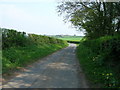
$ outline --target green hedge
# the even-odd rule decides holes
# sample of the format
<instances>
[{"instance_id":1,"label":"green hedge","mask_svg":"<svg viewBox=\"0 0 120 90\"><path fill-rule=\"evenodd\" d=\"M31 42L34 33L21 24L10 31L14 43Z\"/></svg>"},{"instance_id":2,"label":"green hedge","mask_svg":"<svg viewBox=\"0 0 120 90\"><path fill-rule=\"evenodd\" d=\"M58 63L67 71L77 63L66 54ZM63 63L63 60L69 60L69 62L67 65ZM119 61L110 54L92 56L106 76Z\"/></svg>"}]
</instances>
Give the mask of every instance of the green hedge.
<instances>
[{"instance_id":1,"label":"green hedge","mask_svg":"<svg viewBox=\"0 0 120 90\"><path fill-rule=\"evenodd\" d=\"M17 32L16 30L2 29L1 27L2 33L2 47L3 49L8 48L14 46L23 46L27 45L28 41L27 39L28 39L25 32Z\"/></svg>"},{"instance_id":2,"label":"green hedge","mask_svg":"<svg viewBox=\"0 0 120 90\"><path fill-rule=\"evenodd\" d=\"M115 88L113 87L120 87L119 84L120 86L120 35L115 35L117 36L108 36L102 37L98 39L90 40L86 40L80 43L80 44L77 50L77 54L81 64L82 64L84 70L87 76L90 80L91 81L95 84L99 84L100 87L107 87L107 88L111 87Z\"/></svg>"},{"instance_id":3,"label":"green hedge","mask_svg":"<svg viewBox=\"0 0 120 90\"><path fill-rule=\"evenodd\" d=\"M39 35L33 34L27 34L24 32L17 32L17 31L12 29L8 29L0 28L1 31L2 29L2 47L3 49L12 47L21 46L23 47L29 45L36 45L51 44L61 44L61 43L65 44L66 42L62 40L46 36Z\"/></svg>"},{"instance_id":4,"label":"green hedge","mask_svg":"<svg viewBox=\"0 0 120 90\"><path fill-rule=\"evenodd\" d=\"M101 58L103 55L104 59L103 63L104 65L106 61L114 63L118 62L116 63L120 62L120 54L119 56L120 52L119 53L120 49L120 35L115 35L117 36L107 36L99 38L100 39L88 40L84 41L84 43L83 44L88 47L91 48L93 53L98 53L96 54L101 55ZM104 57L105 56L107 57Z\"/></svg>"},{"instance_id":5,"label":"green hedge","mask_svg":"<svg viewBox=\"0 0 120 90\"><path fill-rule=\"evenodd\" d=\"M58 50L67 46L68 45L67 42L62 40L46 36L39 35L33 34L27 34L24 32L18 32L15 30L5 29L1 28L2 32L2 43L3 41L2 46L3 50L2 51L2 64L3 68L2 69L2 73L9 73L14 70L18 68L18 67L22 67L30 63L34 62L40 58L41 58L54 52Z\"/></svg>"}]
</instances>

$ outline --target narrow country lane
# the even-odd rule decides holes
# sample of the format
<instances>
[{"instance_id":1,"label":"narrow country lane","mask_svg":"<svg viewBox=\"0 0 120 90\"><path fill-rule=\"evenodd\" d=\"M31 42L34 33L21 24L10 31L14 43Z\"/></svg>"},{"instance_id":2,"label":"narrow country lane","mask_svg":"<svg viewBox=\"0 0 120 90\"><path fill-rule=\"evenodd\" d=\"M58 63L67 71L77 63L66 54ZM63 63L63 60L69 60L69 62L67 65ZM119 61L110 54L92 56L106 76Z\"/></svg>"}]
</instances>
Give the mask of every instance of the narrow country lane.
<instances>
[{"instance_id":1,"label":"narrow country lane","mask_svg":"<svg viewBox=\"0 0 120 90\"><path fill-rule=\"evenodd\" d=\"M54 53L53 54L46 57L33 64L32 67L27 67L25 71L21 72L20 73L20 74L15 77L7 82L6 84L1 87L6 88L88 88L88 86L85 79L84 75L80 67L77 59L75 55L76 44L70 44L68 47Z\"/></svg>"}]
</instances>

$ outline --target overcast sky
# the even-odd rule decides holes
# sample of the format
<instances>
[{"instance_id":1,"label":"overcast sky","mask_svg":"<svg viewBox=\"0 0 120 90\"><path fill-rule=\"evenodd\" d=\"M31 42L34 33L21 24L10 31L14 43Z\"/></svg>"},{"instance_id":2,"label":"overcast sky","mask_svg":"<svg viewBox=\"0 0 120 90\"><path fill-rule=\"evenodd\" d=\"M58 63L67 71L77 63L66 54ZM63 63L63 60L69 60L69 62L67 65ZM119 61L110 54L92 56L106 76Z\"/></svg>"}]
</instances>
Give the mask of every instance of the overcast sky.
<instances>
[{"instance_id":1,"label":"overcast sky","mask_svg":"<svg viewBox=\"0 0 120 90\"><path fill-rule=\"evenodd\" d=\"M56 9L57 3L58 5L57 1L53 0L0 0L0 27L4 28L15 29L19 31L24 31L28 33L43 34L50 35L54 34L53 35L63 34L66 35L75 35L73 34L80 35L84 35L80 32L76 31L76 29L72 28L70 24L65 24L63 20L63 17L58 16L58 14Z\"/></svg>"}]
</instances>

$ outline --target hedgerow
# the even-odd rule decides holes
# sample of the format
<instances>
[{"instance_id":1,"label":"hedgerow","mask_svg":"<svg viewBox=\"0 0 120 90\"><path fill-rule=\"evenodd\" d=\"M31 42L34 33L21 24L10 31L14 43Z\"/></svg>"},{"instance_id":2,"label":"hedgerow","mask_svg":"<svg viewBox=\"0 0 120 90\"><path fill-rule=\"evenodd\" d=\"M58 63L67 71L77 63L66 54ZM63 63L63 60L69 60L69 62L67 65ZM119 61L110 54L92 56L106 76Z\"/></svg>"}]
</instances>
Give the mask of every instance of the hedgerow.
<instances>
[{"instance_id":1,"label":"hedgerow","mask_svg":"<svg viewBox=\"0 0 120 90\"><path fill-rule=\"evenodd\" d=\"M16 67L21 67L30 63L31 62L33 62L40 58L41 58L55 51L65 47L68 45L66 41L64 41L54 38L46 36L39 35L33 34L27 34L24 32L19 32L15 30L5 29L1 28L2 32L2 64L3 68L2 69L2 73L11 73L9 72L18 68Z\"/></svg>"},{"instance_id":2,"label":"hedgerow","mask_svg":"<svg viewBox=\"0 0 120 90\"><path fill-rule=\"evenodd\" d=\"M116 88L120 87L119 84L120 86L120 36L118 35L114 35L116 36L105 36L97 39L91 40L86 40L80 43L79 48L78 46L77 54L80 62L87 76L92 83L97 84L96 86L110 88ZM95 87L94 85L93 87Z\"/></svg>"},{"instance_id":3,"label":"hedgerow","mask_svg":"<svg viewBox=\"0 0 120 90\"><path fill-rule=\"evenodd\" d=\"M22 47L25 46L29 45L33 45L36 44L34 45L47 44L56 44L67 43L65 41L58 39L46 36L39 35L33 34L27 34L24 32L17 32L16 30L8 29L1 28L2 32L2 41L3 39L2 43L2 47L3 49L11 47L22 46Z\"/></svg>"}]
</instances>

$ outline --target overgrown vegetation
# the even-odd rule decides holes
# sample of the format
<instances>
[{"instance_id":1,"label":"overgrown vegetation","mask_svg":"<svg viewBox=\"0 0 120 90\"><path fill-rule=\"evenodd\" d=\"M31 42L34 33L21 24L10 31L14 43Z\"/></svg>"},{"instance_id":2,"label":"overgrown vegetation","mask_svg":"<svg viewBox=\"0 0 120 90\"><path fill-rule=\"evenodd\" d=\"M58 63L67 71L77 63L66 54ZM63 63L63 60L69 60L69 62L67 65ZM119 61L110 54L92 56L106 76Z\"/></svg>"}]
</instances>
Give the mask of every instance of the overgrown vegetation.
<instances>
[{"instance_id":1,"label":"overgrown vegetation","mask_svg":"<svg viewBox=\"0 0 120 90\"><path fill-rule=\"evenodd\" d=\"M91 40L87 40L82 42L81 43L77 49L77 55L80 61L80 65L81 64L83 69L86 74L86 75L93 85L92 87L105 87L110 88L110 87L114 88L118 88L120 84L120 55L119 57L120 53L120 36L118 35L119 36L109 37L111 36L102 37L98 39Z\"/></svg>"},{"instance_id":2,"label":"overgrown vegetation","mask_svg":"<svg viewBox=\"0 0 120 90\"><path fill-rule=\"evenodd\" d=\"M120 43L120 2L104 2L104 0L96 0L99 2L85 2L67 1L62 1L58 6L58 12L65 15L65 20L67 20L71 22L78 30L81 30L85 32L85 39L82 41L77 49L77 54L83 69L86 74L86 75L91 82L95 84L94 85L93 87L97 87L116 88L120 88Z\"/></svg>"},{"instance_id":3,"label":"overgrown vegetation","mask_svg":"<svg viewBox=\"0 0 120 90\"><path fill-rule=\"evenodd\" d=\"M1 28L2 32L2 40L3 38L2 47L3 47L2 54L2 63L3 67L2 69L2 73L7 73L10 71L8 70L13 70L17 68L17 67L21 67L31 62L33 62L38 59L43 57L53 52L55 52L55 51L67 46L67 42L65 41L60 40L58 39L45 36L32 34L28 34L28 35L24 32L17 32L16 30L12 30L6 29Z\"/></svg>"},{"instance_id":4,"label":"overgrown vegetation","mask_svg":"<svg viewBox=\"0 0 120 90\"><path fill-rule=\"evenodd\" d=\"M69 1L63 1L60 3L59 3L58 7L58 11L60 14L64 14L65 15L65 19L66 21L70 21L74 26L74 27L78 28L78 30L84 31L87 38L89 39L93 39L108 35L114 35L115 33L119 33L120 35L120 2L105 2L102 0L98 0L98 3L97 1L93 2L84 2L84 0L80 2L72 1L73 0Z\"/></svg>"}]
</instances>

